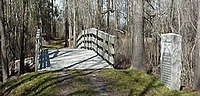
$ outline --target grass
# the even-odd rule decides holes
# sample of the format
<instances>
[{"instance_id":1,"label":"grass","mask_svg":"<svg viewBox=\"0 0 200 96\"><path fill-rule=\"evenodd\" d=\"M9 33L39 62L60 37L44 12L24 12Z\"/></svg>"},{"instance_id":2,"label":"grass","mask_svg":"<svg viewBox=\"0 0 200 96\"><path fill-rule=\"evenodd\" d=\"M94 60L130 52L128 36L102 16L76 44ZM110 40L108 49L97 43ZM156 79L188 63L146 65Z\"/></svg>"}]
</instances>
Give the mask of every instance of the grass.
<instances>
[{"instance_id":1,"label":"grass","mask_svg":"<svg viewBox=\"0 0 200 96\"><path fill-rule=\"evenodd\" d=\"M108 84L108 90L112 92L117 92L114 94L120 94L120 96L195 96L196 94L192 92L186 92L180 91L182 92L176 91L172 91L167 88L162 84L154 77L143 73L144 72L139 72L135 70L104 70L106 71L102 71L100 74L104 79L105 77Z\"/></svg>"},{"instance_id":2,"label":"grass","mask_svg":"<svg viewBox=\"0 0 200 96\"><path fill-rule=\"evenodd\" d=\"M2 85L1 84L0 96L19 96L23 95L28 96L59 96L63 95L76 96L94 96L99 95L97 91L96 93L93 88L93 83L92 85L90 79L93 77L89 77L88 74L93 74L103 80L105 84L106 84L105 89L108 94L116 94L119 96L193 96L197 95L193 92L180 91L171 91L159 82L157 79L142 72L139 72L135 70L122 70L106 69L108 70L103 70L95 72L89 72L91 73L86 72L83 70L73 70L59 71L51 72L53 71L48 71L37 73L29 73L24 75L17 78L14 78L9 80Z\"/></svg>"},{"instance_id":3,"label":"grass","mask_svg":"<svg viewBox=\"0 0 200 96\"><path fill-rule=\"evenodd\" d=\"M57 94L57 90L54 90L53 87L55 86L51 86L47 88L44 90L43 90L45 86L46 86L54 82L54 80L49 79L54 77L54 73L52 72L45 72L43 73L29 73L18 78L13 79L9 80L1 86L3 87L1 91L0 90L0 95L9 96L14 96L12 95L16 96L27 95L32 96L36 94L39 96L45 96L43 95L53 94L51 95ZM40 94L37 93L40 92Z\"/></svg>"}]
</instances>

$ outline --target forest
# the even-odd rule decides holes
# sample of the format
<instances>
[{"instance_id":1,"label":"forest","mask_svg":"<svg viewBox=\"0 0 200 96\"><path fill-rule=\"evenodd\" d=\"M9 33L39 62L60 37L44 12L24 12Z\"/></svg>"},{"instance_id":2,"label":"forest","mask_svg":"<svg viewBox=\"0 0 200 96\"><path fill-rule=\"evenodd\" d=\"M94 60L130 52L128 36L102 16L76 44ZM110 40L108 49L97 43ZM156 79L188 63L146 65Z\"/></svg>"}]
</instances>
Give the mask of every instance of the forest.
<instances>
[{"instance_id":1,"label":"forest","mask_svg":"<svg viewBox=\"0 0 200 96\"><path fill-rule=\"evenodd\" d=\"M0 57L1 75L1 81L4 82L10 77L15 76L19 76L32 70L26 68L25 59L28 58L33 58L35 54L35 40L37 29L42 29L42 44L47 45L56 40L63 40L63 47L72 48L76 48L76 40L81 31L90 28L95 28L116 36L117 38L116 42L115 61L113 67L117 69L126 69L133 68L141 70L158 78L160 77L160 35L166 33L174 33L182 35L182 56L181 54L182 61L181 80L182 86L195 89L200 88L200 58L199 60L200 52L200 7L199 9L200 0L0 0L0 19L1 53ZM13 72L12 73L16 60L20 61L17 66L18 70Z\"/></svg>"}]
</instances>

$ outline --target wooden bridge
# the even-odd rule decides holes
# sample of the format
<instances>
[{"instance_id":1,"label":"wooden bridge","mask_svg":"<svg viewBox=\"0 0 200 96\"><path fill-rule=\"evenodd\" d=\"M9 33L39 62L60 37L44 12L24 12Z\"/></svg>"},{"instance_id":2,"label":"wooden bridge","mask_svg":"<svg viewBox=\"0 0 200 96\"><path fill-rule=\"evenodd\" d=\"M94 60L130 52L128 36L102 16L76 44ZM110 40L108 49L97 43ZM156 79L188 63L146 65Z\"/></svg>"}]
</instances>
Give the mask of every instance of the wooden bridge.
<instances>
[{"instance_id":1,"label":"wooden bridge","mask_svg":"<svg viewBox=\"0 0 200 96\"><path fill-rule=\"evenodd\" d=\"M115 47L115 41L116 37L114 36L94 28L89 28L91 29L83 30L81 33L78 37L77 39L76 46L77 49L68 49L68 48L53 50L45 50L41 51L40 45L41 43L40 42L41 40L39 31L38 30L38 35L36 35L36 49L35 62L36 66L36 71L49 70L61 70L66 68L69 69L94 69L111 68L114 63Z\"/></svg>"}]
</instances>

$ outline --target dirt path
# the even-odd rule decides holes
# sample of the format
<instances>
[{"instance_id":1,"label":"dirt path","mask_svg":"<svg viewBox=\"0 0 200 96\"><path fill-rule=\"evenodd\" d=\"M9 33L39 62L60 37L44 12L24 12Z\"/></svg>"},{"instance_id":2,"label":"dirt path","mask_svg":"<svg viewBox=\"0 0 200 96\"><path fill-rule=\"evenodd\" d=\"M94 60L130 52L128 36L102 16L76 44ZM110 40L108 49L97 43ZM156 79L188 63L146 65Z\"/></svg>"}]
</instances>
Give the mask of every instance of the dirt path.
<instances>
[{"instance_id":1,"label":"dirt path","mask_svg":"<svg viewBox=\"0 0 200 96\"><path fill-rule=\"evenodd\" d=\"M84 71L80 71L82 72L77 74L79 75L75 75L71 76L71 74L63 71L59 73L60 77L62 77L63 78L59 78L60 83L57 84L57 88L60 92L62 96L69 96L73 95L77 96L79 93L84 95L84 93L89 93L86 95L99 96L116 96L118 95L114 95L109 92L108 88L108 84L107 84L105 79L98 75L100 74L98 72L101 70L86 70ZM77 88L81 86L83 87L80 89ZM85 89L85 84L88 88L87 90L87 88ZM79 81L81 82L76 82L73 80ZM79 84L78 86L74 86L77 84ZM81 81L80 78L80 76L81 77ZM76 79L77 78L78 78L80 79ZM84 92L85 91L87 92Z\"/></svg>"},{"instance_id":2,"label":"dirt path","mask_svg":"<svg viewBox=\"0 0 200 96\"><path fill-rule=\"evenodd\" d=\"M87 79L88 77L92 86L92 89L100 96L108 96L109 95L110 96L107 89L107 85L105 81L102 77L99 76L98 71L96 72L95 73L86 75Z\"/></svg>"}]
</instances>

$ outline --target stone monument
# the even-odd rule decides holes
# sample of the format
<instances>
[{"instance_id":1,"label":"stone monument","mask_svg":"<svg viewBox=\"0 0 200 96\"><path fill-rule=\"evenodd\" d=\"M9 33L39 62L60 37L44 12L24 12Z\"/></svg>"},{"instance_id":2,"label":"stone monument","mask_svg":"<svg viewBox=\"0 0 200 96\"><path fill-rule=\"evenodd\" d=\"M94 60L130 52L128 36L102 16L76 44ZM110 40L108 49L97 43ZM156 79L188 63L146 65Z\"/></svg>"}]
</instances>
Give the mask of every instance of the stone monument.
<instances>
[{"instance_id":1,"label":"stone monument","mask_svg":"<svg viewBox=\"0 0 200 96\"><path fill-rule=\"evenodd\" d=\"M169 89L174 90L180 90L181 84L181 73L182 65L181 60L182 50L181 48L182 36L177 34L172 33L168 33L166 34L162 34L161 37L161 55L160 59L161 65L160 63L161 73L161 83L162 83L168 87Z\"/></svg>"}]
</instances>

